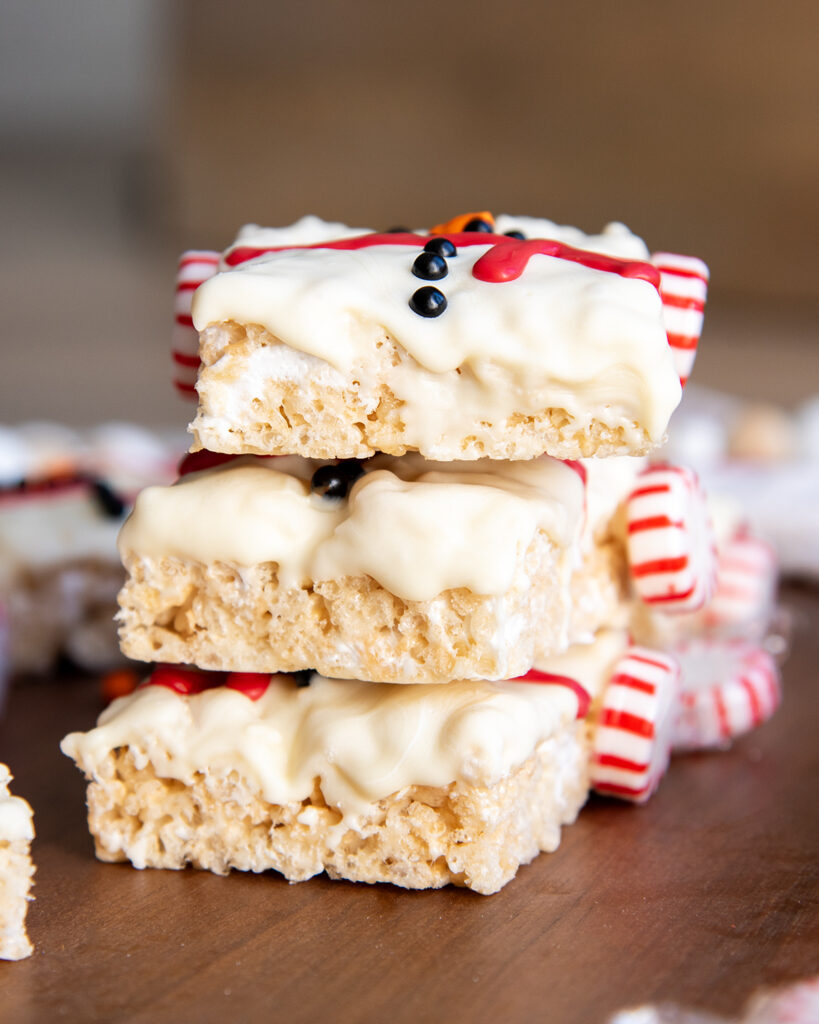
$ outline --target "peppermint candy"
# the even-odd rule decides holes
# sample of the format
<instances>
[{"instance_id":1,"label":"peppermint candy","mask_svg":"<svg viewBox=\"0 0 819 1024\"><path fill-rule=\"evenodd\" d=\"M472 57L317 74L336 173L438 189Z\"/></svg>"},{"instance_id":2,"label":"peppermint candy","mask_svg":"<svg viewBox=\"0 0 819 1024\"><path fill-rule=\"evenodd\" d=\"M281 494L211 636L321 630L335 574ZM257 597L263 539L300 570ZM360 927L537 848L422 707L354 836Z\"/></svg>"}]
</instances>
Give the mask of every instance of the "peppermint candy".
<instances>
[{"instance_id":1,"label":"peppermint candy","mask_svg":"<svg viewBox=\"0 0 819 1024\"><path fill-rule=\"evenodd\" d=\"M687 468L663 464L650 467L639 475L627 501L627 548L632 582L640 599L655 610L671 613L696 611L709 600L714 588L716 572L716 544L704 494L696 474Z\"/></svg>"},{"instance_id":2,"label":"peppermint candy","mask_svg":"<svg viewBox=\"0 0 819 1024\"><path fill-rule=\"evenodd\" d=\"M193 294L198 287L217 272L220 256L219 252L198 250L188 250L180 257L177 274L174 307L175 321L172 338L172 357L175 365L174 374L174 384L179 393L196 401L195 385L199 367L199 342L198 333L194 328L191 313Z\"/></svg>"},{"instance_id":3,"label":"peppermint candy","mask_svg":"<svg viewBox=\"0 0 819 1024\"><path fill-rule=\"evenodd\" d=\"M776 554L769 544L741 529L719 547L715 592L703 613L706 627L711 630L727 632L740 629L747 635L749 631L761 636L770 621L774 608L778 566Z\"/></svg>"},{"instance_id":4,"label":"peppermint candy","mask_svg":"<svg viewBox=\"0 0 819 1024\"><path fill-rule=\"evenodd\" d=\"M670 657L654 650L632 645L625 652L617 664L604 693L594 734L591 764L591 786L596 792L639 803L645 802L655 790L667 767L671 749L673 713L679 674L676 662Z\"/></svg>"},{"instance_id":5,"label":"peppermint candy","mask_svg":"<svg viewBox=\"0 0 819 1024\"><path fill-rule=\"evenodd\" d=\"M734 738L750 731L770 718L781 701L781 686L777 666L771 654L763 648L743 640L699 638L679 647L673 653L681 668L680 693L676 708L673 729L673 746L675 750L694 750L729 746Z\"/></svg>"},{"instance_id":6,"label":"peppermint candy","mask_svg":"<svg viewBox=\"0 0 819 1024\"><path fill-rule=\"evenodd\" d=\"M664 322L681 385L684 387L692 369L702 328L709 276L708 266L700 259L670 253L660 252L652 255L651 262L660 271L660 296L662 301Z\"/></svg>"}]
</instances>

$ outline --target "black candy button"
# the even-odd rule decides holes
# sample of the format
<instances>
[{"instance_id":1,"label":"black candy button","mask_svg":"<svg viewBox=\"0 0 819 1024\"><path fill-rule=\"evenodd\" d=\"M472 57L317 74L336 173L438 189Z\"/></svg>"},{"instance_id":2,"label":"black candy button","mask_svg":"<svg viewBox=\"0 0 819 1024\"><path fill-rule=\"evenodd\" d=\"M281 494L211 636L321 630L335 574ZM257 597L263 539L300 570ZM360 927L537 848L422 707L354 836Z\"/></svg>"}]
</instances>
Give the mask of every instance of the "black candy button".
<instances>
[{"instance_id":1,"label":"black candy button","mask_svg":"<svg viewBox=\"0 0 819 1024\"><path fill-rule=\"evenodd\" d=\"M443 256L427 251L423 251L415 260L412 266L412 272L414 276L426 280L438 280L447 276L448 268L446 261Z\"/></svg>"},{"instance_id":2,"label":"black candy button","mask_svg":"<svg viewBox=\"0 0 819 1024\"><path fill-rule=\"evenodd\" d=\"M311 480L311 491L322 497L333 499L345 498L353 484L364 472L363 464L358 459L348 459L335 464L329 464L319 467L314 473Z\"/></svg>"},{"instance_id":3,"label":"black candy button","mask_svg":"<svg viewBox=\"0 0 819 1024\"><path fill-rule=\"evenodd\" d=\"M522 231L516 230L505 232L505 236L511 238L519 240L525 240L526 237Z\"/></svg>"},{"instance_id":4,"label":"black candy button","mask_svg":"<svg viewBox=\"0 0 819 1024\"><path fill-rule=\"evenodd\" d=\"M420 316L431 318L441 315L447 307L447 301L445 295L439 290L431 286L425 286L417 290L412 296L409 302L410 308Z\"/></svg>"},{"instance_id":5,"label":"black candy button","mask_svg":"<svg viewBox=\"0 0 819 1024\"><path fill-rule=\"evenodd\" d=\"M493 226L487 221L481 218L474 218L467 222L463 229L466 232L474 232L493 233Z\"/></svg>"},{"instance_id":6,"label":"black candy button","mask_svg":"<svg viewBox=\"0 0 819 1024\"><path fill-rule=\"evenodd\" d=\"M123 514L125 510L125 503L111 488L101 481L95 480L93 484L94 495L101 510L105 516L112 518L120 518Z\"/></svg>"},{"instance_id":7,"label":"black candy button","mask_svg":"<svg viewBox=\"0 0 819 1024\"><path fill-rule=\"evenodd\" d=\"M424 251L430 253L446 258L450 258L457 255L457 251L456 247L449 239L442 237L436 237L429 240L424 247Z\"/></svg>"}]
</instances>

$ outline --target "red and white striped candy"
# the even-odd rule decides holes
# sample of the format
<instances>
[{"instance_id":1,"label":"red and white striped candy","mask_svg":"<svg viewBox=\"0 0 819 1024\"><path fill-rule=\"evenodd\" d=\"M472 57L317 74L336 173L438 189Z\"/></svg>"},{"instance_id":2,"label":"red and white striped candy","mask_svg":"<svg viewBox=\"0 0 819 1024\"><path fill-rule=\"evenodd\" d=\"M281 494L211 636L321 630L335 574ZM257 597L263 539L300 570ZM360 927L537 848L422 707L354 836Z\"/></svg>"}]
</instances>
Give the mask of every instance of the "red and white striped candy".
<instances>
[{"instance_id":1,"label":"red and white striped candy","mask_svg":"<svg viewBox=\"0 0 819 1024\"><path fill-rule=\"evenodd\" d=\"M591 769L591 785L596 792L640 803L646 801L656 788L667 767L671 750L673 713L678 683L679 672L676 662L666 654L633 645L627 649L617 664L605 691L594 735Z\"/></svg>"},{"instance_id":2,"label":"red and white striped candy","mask_svg":"<svg viewBox=\"0 0 819 1024\"><path fill-rule=\"evenodd\" d=\"M792 984L778 991L764 991L753 997L740 1024L815 1024L819 1019L819 977L814 976Z\"/></svg>"},{"instance_id":3,"label":"red and white striped candy","mask_svg":"<svg viewBox=\"0 0 819 1024\"><path fill-rule=\"evenodd\" d=\"M217 272L220 254L212 251L188 250L180 257L176 281L176 289L174 305L175 323L172 339L172 356L174 363L174 385L181 394L196 400L195 384L199 366L198 348L199 344L198 332L194 329L191 313L192 298L195 291L202 283Z\"/></svg>"},{"instance_id":4,"label":"red and white striped candy","mask_svg":"<svg viewBox=\"0 0 819 1024\"><path fill-rule=\"evenodd\" d=\"M765 629L774 610L778 565L775 552L769 544L741 529L719 548L715 593L704 610L705 625L711 629L728 629L736 627Z\"/></svg>"},{"instance_id":5,"label":"red and white striped candy","mask_svg":"<svg viewBox=\"0 0 819 1024\"><path fill-rule=\"evenodd\" d=\"M198 375L199 360L197 355L195 366L190 362L181 362L178 357L177 353L173 353L173 357L175 365L174 385L179 393L196 401L198 397L195 387ZM195 357L187 357L192 360Z\"/></svg>"},{"instance_id":6,"label":"red and white striped candy","mask_svg":"<svg viewBox=\"0 0 819 1024\"><path fill-rule=\"evenodd\" d=\"M771 717L781 701L781 688L777 666L771 654L763 648L742 640L700 638L676 649L674 655L680 664L681 683L674 721L673 744L675 750L691 750L728 746L731 740L755 728Z\"/></svg>"},{"instance_id":7,"label":"red and white striped candy","mask_svg":"<svg viewBox=\"0 0 819 1024\"><path fill-rule=\"evenodd\" d=\"M709 276L708 266L700 259L670 253L660 252L652 255L651 261L660 273L660 294L663 306L664 323L682 387L686 383L692 369L702 328Z\"/></svg>"},{"instance_id":8,"label":"red and white striped candy","mask_svg":"<svg viewBox=\"0 0 819 1024\"><path fill-rule=\"evenodd\" d=\"M660 464L648 468L639 475L627 502L627 548L632 581L640 599L657 610L671 613L695 611L704 605L713 592L716 572L716 544L704 494L696 474L688 468Z\"/></svg>"}]
</instances>

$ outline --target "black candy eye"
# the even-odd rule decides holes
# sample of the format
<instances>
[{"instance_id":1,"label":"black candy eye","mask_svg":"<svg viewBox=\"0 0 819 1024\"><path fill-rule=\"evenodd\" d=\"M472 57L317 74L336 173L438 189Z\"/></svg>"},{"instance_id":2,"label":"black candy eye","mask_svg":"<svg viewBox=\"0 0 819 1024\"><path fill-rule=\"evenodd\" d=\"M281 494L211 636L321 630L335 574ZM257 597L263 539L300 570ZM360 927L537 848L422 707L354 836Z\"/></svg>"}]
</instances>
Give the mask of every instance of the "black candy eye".
<instances>
[{"instance_id":1,"label":"black candy eye","mask_svg":"<svg viewBox=\"0 0 819 1024\"><path fill-rule=\"evenodd\" d=\"M289 673L295 681L298 688L308 687L314 672L311 668L306 670L299 670Z\"/></svg>"},{"instance_id":2,"label":"black candy eye","mask_svg":"<svg viewBox=\"0 0 819 1024\"><path fill-rule=\"evenodd\" d=\"M427 280L437 280L446 277L448 272L448 267L445 259L440 255L427 251L423 251L415 260L412 266L412 273L417 277Z\"/></svg>"},{"instance_id":3,"label":"black candy eye","mask_svg":"<svg viewBox=\"0 0 819 1024\"><path fill-rule=\"evenodd\" d=\"M443 293L435 287L425 286L417 290L412 296L409 302L410 308L420 316L431 318L441 315L447 307L447 300Z\"/></svg>"},{"instance_id":4,"label":"black candy eye","mask_svg":"<svg viewBox=\"0 0 819 1024\"><path fill-rule=\"evenodd\" d=\"M353 484L364 472L364 467L358 459L348 459L335 464L329 464L319 467L314 473L311 480L311 491L319 496L334 499L345 498Z\"/></svg>"},{"instance_id":5,"label":"black candy eye","mask_svg":"<svg viewBox=\"0 0 819 1024\"><path fill-rule=\"evenodd\" d=\"M117 518L121 517L125 509L125 504L119 496L109 487L103 482L98 480L93 482L94 495L101 510L105 516L112 518Z\"/></svg>"},{"instance_id":6,"label":"black candy eye","mask_svg":"<svg viewBox=\"0 0 819 1024\"><path fill-rule=\"evenodd\" d=\"M456 247L449 239L442 237L436 237L429 240L424 247L424 251L445 258L450 258L457 255L457 251Z\"/></svg>"},{"instance_id":7,"label":"black candy eye","mask_svg":"<svg viewBox=\"0 0 819 1024\"><path fill-rule=\"evenodd\" d=\"M463 229L466 232L474 232L493 233L493 226L487 221L481 218L474 218L467 222Z\"/></svg>"},{"instance_id":8,"label":"black candy eye","mask_svg":"<svg viewBox=\"0 0 819 1024\"><path fill-rule=\"evenodd\" d=\"M505 232L506 237L508 237L519 240L525 240L526 237L522 231L516 230Z\"/></svg>"}]
</instances>

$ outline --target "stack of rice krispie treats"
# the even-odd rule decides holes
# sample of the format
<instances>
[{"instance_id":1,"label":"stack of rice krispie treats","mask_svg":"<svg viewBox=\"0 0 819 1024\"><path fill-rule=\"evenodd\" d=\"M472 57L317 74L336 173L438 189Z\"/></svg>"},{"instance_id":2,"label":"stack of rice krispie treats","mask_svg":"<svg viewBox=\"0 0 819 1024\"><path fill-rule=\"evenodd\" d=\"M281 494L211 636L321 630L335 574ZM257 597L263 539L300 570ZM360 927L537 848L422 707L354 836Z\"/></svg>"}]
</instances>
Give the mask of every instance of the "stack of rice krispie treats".
<instances>
[{"instance_id":1,"label":"stack of rice krispie treats","mask_svg":"<svg viewBox=\"0 0 819 1024\"><path fill-rule=\"evenodd\" d=\"M494 893L541 851L553 850L593 788L640 801L650 794L666 767L678 672L667 654L632 644L636 580L664 610L691 610L706 601L713 584L714 549L694 481L666 489L681 524L671 539L657 527L666 505L632 525L626 511L648 489L644 457L661 444L691 365L700 331L707 272L698 260L651 253L621 224L592 237L545 221L483 212L425 230L375 234L307 218L286 229L245 228L225 253L188 252L180 265L175 352L178 388L197 399L192 448L175 485L143 490L118 539L128 579L120 595L120 639L125 655L157 665L139 690L108 707L94 730L67 736L62 746L89 778L89 820L99 857L144 866L278 871L294 882L316 874L419 888L452 883ZM642 533L646 550L629 555L628 536Z\"/></svg>"}]
</instances>

